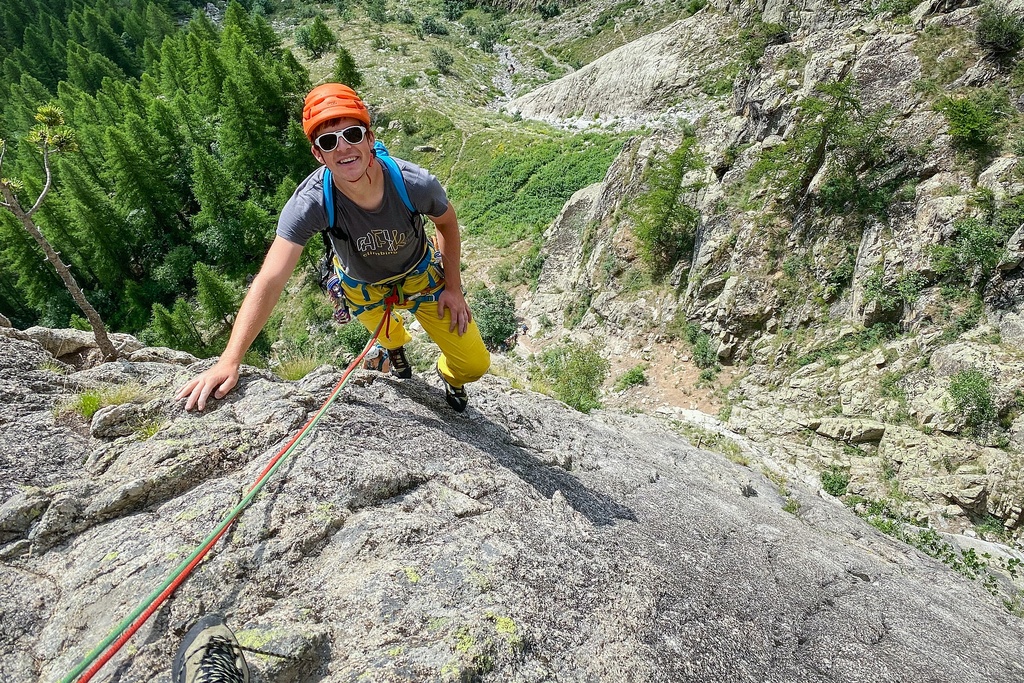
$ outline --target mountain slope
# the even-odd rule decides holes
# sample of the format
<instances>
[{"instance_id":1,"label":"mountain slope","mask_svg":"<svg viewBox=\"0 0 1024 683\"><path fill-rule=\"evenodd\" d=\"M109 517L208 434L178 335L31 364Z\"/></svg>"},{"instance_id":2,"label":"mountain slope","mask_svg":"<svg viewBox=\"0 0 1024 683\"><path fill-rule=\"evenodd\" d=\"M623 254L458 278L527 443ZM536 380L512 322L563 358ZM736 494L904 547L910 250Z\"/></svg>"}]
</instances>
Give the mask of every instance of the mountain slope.
<instances>
[{"instance_id":1,"label":"mountain slope","mask_svg":"<svg viewBox=\"0 0 1024 683\"><path fill-rule=\"evenodd\" d=\"M657 419L601 413L586 418L545 397L508 389L504 381L488 377L475 388L471 410L459 417L447 410L440 389L419 377L403 382L362 371L212 555L104 671L125 682L164 677L181 634L203 613L225 611L243 643L298 657L293 661L251 657L259 680L545 680L1012 681L1024 676L1024 629L975 584L879 533L836 504L794 487L784 495L761 474L691 446ZM237 391L202 414L182 414L170 390L205 364L188 367L157 361L167 351L140 349L126 362L60 374L60 365L41 345L13 336L0 337L3 393L32 399L5 402L0 468L21 489L0 508L5 540L0 569L3 638L12 653L0 666L5 681L58 679L172 570L238 499L269 458L326 396L339 373L327 367L294 384L249 369ZM70 391L108 391L136 387L135 399L99 410L85 423L61 406ZM44 454L56 443L74 444L75 457L58 464ZM30 442L15 436L27 428L39 435Z\"/></svg>"}]
</instances>

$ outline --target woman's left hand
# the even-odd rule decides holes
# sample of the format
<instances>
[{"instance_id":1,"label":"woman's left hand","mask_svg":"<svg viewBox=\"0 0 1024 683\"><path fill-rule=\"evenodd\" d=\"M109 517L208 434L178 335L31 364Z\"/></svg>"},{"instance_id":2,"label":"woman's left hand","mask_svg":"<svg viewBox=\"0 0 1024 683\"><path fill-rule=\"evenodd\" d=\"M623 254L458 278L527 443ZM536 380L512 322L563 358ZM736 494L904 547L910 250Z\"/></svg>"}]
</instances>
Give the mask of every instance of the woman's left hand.
<instances>
[{"instance_id":1,"label":"woman's left hand","mask_svg":"<svg viewBox=\"0 0 1024 683\"><path fill-rule=\"evenodd\" d=\"M451 313L450 331L458 330L459 337L465 333L472 319L470 309L460 289L450 289L446 288L438 298L438 317L443 319L446 309Z\"/></svg>"}]
</instances>

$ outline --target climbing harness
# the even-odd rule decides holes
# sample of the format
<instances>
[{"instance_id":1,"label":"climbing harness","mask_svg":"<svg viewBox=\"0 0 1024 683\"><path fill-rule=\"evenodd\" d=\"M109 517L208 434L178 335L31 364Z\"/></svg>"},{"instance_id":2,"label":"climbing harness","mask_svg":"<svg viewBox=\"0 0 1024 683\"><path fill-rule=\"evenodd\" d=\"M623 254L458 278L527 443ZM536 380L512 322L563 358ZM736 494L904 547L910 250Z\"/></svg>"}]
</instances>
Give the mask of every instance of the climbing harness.
<instances>
[{"instance_id":1,"label":"climbing harness","mask_svg":"<svg viewBox=\"0 0 1024 683\"><path fill-rule=\"evenodd\" d=\"M336 399L354 369L359 366L380 335L385 319L390 319L390 305L384 317L362 351L347 368L321 407L296 434L267 464L257 478L247 495L233 508L219 525L167 579L163 584L156 589L63 679L59 683L87 683L118 651L181 584L201 561L292 453L309 430L318 423Z\"/></svg>"},{"instance_id":2,"label":"climbing harness","mask_svg":"<svg viewBox=\"0 0 1024 683\"><path fill-rule=\"evenodd\" d=\"M438 302L445 285L441 268L441 255L429 240L420 261L405 273L377 282L366 282L352 278L344 272L327 234L329 232L340 239L347 240L349 236L335 225L335 210L332 174L329 168L325 168L322 187L329 229L321 233L325 246L325 255L320 268L321 286L328 294L334 308L334 320L340 324L346 324L364 312L384 305L388 298L392 299L394 307L407 309L414 314L422 302ZM400 169L381 141L376 141L373 148L375 156L386 170L404 205L414 215L418 214L410 198ZM370 292L370 287L390 287L392 292L388 296L372 303L359 304L346 297L342 285L359 291L366 302L373 301ZM427 278L426 286L413 293L405 292L403 285L407 279L425 274ZM385 336L390 332L390 315Z\"/></svg>"}]
</instances>

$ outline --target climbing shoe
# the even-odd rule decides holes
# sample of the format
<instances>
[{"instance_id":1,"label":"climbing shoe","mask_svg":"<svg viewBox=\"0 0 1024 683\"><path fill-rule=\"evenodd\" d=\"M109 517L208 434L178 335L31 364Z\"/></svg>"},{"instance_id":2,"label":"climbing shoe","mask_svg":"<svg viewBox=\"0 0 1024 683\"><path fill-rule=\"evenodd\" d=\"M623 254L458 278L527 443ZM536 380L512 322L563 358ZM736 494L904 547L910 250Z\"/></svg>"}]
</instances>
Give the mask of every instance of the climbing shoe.
<instances>
[{"instance_id":1,"label":"climbing shoe","mask_svg":"<svg viewBox=\"0 0 1024 683\"><path fill-rule=\"evenodd\" d=\"M412 368L405 354L404 347L388 350L388 355L391 365L391 374L396 377L403 379L407 379L412 377Z\"/></svg>"},{"instance_id":2,"label":"climbing shoe","mask_svg":"<svg viewBox=\"0 0 1024 683\"><path fill-rule=\"evenodd\" d=\"M446 381L439 368L437 368L436 372L441 381L446 393L445 399L455 412L463 413L468 405L468 395L464 387L455 387Z\"/></svg>"},{"instance_id":3,"label":"climbing shoe","mask_svg":"<svg viewBox=\"0 0 1024 683\"><path fill-rule=\"evenodd\" d=\"M215 614L204 616L186 635L173 659L172 678L173 683L249 683L249 671L241 649L233 633L226 625L223 617Z\"/></svg>"}]
</instances>

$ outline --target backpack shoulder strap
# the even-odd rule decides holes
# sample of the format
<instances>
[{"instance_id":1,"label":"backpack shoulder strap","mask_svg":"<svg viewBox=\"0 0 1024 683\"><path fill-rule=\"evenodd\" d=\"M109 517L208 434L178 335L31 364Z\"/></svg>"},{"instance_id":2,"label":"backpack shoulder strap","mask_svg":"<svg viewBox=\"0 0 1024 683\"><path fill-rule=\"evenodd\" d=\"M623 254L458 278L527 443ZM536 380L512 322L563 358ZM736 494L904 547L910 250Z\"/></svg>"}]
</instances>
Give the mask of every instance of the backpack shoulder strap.
<instances>
[{"instance_id":1,"label":"backpack shoulder strap","mask_svg":"<svg viewBox=\"0 0 1024 683\"><path fill-rule=\"evenodd\" d=\"M403 203L410 212L414 214L418 213L412 204L407 191L404 179L396 161L391 157L388 151L382 142L378 140L375 143L373 149L376 157L387 171L393 183L396 188Z\"/></svg>"},{"instance_id":2,"label":"backpack shoulder strap","mask_svg":"<svg viewBox=\"0 0 1024 683\"><path fill-rule=\"evenodd\" d=\"M322 234L327 251L332 253L332 248L328 236L328 232L342 240L347 240L348 236L346 232L337 228L335 224L335 212L333 186L332 175L330 169L325 167L322 187L325 205L328 218L328 228L320 234Z\"/></svg>"},{"instance_id":3,"label":"backpack shoulder strap","mask_svg":"<svg viewBox=\"0 0 1024 683\"><path fill-rule=\"evenodd\" d=\"M333 196L332 174L329 168L325 167L323 179L323 194L328 217L328 223L329 229L333 229L335 216Z\"/></svg>"}]
</instances>

